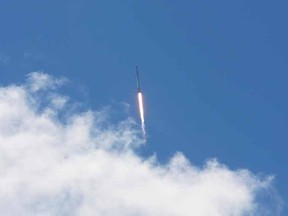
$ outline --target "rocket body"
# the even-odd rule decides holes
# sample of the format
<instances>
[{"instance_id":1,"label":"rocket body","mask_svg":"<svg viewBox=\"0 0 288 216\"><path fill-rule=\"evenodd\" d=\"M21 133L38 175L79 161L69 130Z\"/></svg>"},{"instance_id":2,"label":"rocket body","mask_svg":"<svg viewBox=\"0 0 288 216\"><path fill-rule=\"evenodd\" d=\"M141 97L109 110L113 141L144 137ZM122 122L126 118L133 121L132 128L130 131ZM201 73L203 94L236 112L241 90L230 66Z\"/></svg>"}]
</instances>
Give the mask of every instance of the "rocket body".
<instances>
[{"instance_id":1,"label":"rocket body","mask_svg":"<svg viewBox=\"0 0 288 216\"><path fill-rule=\"evenodd\" d=\"M138 66L136 66L136 73L137 83L137 87L138 93L141 92L140 83L139 75Z\"/></svg>"}]
</instances>

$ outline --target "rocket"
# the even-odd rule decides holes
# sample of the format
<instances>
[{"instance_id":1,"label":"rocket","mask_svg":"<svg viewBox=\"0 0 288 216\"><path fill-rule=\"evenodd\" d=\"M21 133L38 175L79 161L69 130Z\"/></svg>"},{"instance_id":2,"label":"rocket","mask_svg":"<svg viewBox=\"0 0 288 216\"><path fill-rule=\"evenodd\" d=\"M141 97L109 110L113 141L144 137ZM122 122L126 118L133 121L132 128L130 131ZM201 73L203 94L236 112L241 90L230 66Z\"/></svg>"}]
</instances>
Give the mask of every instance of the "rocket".
<instances>
[{"instance_id":1,"label":"rocket","mask_svg":"<svg viewBox=\"0 0 288 216\"><path fill-rule=\"evenodd\" d=\"M144 115L144 111L143 98L140 86L140 82L139 75L138 67L136 64L136 71L137 85L137 89L138 93L137 94L138 98L139 112L141 121L141 125L143 136L145 139L146 141L146 136Z\"/></svg>"},{"instance_id":2,"label":"rocket","mask_svg":"<svg viewBox=\"0 0 288 216\"><path fill-rule=\"evenodd\" d=\"M138 69L138 65L136 65L136 73L137 83L137 87L138 93L141 92L140 84L139 73Z\"/></svg>"}]
</instances>

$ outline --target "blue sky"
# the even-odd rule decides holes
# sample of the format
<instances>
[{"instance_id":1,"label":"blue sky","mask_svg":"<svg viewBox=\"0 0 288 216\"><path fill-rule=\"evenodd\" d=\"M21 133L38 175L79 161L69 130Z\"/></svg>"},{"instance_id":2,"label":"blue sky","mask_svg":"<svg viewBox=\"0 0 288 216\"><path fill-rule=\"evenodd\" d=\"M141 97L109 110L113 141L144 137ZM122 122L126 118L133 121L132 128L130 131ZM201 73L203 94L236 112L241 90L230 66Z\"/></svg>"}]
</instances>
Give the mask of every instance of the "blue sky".
<instances>
[{"instance_id":1,"label":"blue sky","mask_svg":"<svg viewBox=\"0 0 288 216\"><path fill-rule=\"evenodd\" d=\"M286 26L288 18L286 1L210 1L35 1L13 1L0 1L0 81L2 85L23 82L26 74L35 71L41 71L56 76L63 76L72 80L65 91L77 98L93 109L97 109L110 104L115 110L115 119L123 118L124 108L119 110L116 105L123 102L130 104L130 109L124 116L131 116L139 121L139 117L137 111L135 65L139 65L142 89L144 94L146 125L148 136L147 144L139 151L148 155L156 152L160 161L165 162L177 151L181 151L194 164L201 165L209 158L216 158L233 169L246 168L255 173L272 174L276 176L275 185L284 200L288 199L287 145L288 141L288 105L287 101L288 83L287 41L288 33Z\"/></svg>"}]
</instances>

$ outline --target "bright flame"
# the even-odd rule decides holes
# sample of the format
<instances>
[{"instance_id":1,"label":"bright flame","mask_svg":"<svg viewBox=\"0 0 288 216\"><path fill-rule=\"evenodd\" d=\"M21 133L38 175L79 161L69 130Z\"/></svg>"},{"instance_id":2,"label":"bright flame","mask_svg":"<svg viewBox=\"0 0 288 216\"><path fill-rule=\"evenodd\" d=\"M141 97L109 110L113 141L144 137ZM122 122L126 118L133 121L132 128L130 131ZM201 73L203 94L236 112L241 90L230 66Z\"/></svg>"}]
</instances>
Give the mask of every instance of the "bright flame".
<instances>
[{"instance_id":1,"label":"bright flame","mask_svg":"<svg viewBox=\"0 0 288 216\"><path fill-rule=\"evenodd\" d=\"M141 121L141 126L144 137L146 135L145 126L144 121L145 123L144 118L144 111L143 100L142 93L140 92L138 92L138 97L139 109Z\"/></svg>"}]
</instances>

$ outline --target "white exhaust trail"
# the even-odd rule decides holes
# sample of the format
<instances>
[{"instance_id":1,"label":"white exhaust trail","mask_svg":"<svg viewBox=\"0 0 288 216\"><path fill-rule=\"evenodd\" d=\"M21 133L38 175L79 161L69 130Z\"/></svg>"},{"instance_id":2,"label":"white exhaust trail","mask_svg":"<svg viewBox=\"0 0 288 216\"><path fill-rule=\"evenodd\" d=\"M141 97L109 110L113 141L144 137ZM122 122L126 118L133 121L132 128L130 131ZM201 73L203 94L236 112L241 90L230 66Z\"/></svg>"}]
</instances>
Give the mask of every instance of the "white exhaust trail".
<instances>
[{"instance_id":1,"label":"white exhaust trail","mask_svg":"<svg viewBox=\"0 0 288 216\"><path fill-rule=\"evenodd\" d=\"M138 92L138 100L139 110L141 122L141 126L144 138L145 136L146 138L145 124L144 113L143 98L142 93L140 92Z\"/></svg>"}]
</instances>

